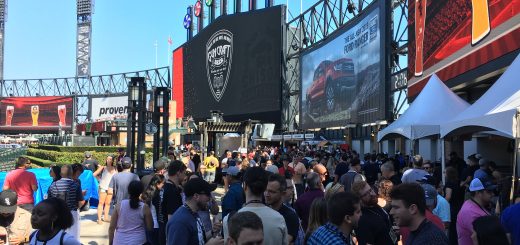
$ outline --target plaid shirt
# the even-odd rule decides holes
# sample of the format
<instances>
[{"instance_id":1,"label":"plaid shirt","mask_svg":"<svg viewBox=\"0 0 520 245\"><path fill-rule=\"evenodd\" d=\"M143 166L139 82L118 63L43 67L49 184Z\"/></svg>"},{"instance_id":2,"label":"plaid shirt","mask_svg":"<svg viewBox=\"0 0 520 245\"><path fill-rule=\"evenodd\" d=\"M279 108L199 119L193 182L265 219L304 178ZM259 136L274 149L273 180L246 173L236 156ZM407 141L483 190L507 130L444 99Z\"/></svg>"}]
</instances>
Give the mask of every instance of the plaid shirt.
<instances>
[{"instance_id":1,"label":"plaid shirt","mask_svg":"<svg viewBox=\"0 0 520 245\"><path fill-rule=\"evenodd\" d=\"M352 243L350 237L345 237L341 231L333 224L327 223L316 230L309 238L306 245L344 245L346 244L351 245Z\"/></svg>"}]
</instances>

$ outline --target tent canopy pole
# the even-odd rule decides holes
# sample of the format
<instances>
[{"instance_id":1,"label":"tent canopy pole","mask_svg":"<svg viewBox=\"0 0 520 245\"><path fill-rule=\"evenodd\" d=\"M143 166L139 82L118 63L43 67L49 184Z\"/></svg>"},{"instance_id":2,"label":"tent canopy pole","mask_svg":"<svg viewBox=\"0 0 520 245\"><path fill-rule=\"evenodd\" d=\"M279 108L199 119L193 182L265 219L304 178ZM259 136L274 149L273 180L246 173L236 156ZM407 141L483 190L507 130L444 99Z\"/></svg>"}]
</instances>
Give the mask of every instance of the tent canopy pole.
<instances>
[{"instance_id":1,"label":"tent canopy pole","mask_svg":"<svg viewBox=\"0 0 520 245\"><path fill-rule=\"evenodd\" d=\"M445 155L445 143L444 138L441 138L439 133L439 139L441 142L441 162L442 176L442 182L445 187L446 181L446 177L444 173L445 173L446 166Z\"/></svg>"}]
</instances>

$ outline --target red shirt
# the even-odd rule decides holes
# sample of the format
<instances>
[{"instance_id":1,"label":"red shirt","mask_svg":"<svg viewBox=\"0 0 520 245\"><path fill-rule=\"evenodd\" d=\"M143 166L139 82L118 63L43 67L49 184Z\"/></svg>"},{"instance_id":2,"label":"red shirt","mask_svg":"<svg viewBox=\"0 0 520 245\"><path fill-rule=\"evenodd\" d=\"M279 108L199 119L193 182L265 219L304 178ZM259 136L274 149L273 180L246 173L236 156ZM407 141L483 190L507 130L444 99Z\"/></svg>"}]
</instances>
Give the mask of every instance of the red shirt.
<instances>
[{"instance_id":1,"label":"red shirt","mask_svg":"<svg viewBox=\"0 0 520 245\"><path fill-rule=\"evenodd\" d=\"M279 173L281 176L285 176L285 171L288 171L293 175L295 174L293 173L295 173L293 168L288 166L287 169L287 170L283 167L280 167L279 169Z\"/></svg>"},{"instance_id":2,"label":"red shirt","mask_svg":"<svg viewBox=\"0 0 520 245\"><path fill-rule=\"evenodd\" d=\"M443 223L440 218L435 215L430 211L427 209L425 213L426 219L433 223L435 225L443 231L445 230L444 224ZM400 233L402 237L402 244L406 244L406 241L410 234L410 229L407 227L400 227Z\"/></svg>"},{"instance_id":3,"label":"red shirt","mask_svg":"<svg viewBox=\"0 0 520 245\"><path fill-rule=\"evenodd\" d=\"M28 204L34 204L34 201L32 185L37 185L35 174L31 172L29 172L24 169L15 169L7 174L4 182L4 186L6 186L17 193L17 205Z\"/></svg>"}]
</instances>

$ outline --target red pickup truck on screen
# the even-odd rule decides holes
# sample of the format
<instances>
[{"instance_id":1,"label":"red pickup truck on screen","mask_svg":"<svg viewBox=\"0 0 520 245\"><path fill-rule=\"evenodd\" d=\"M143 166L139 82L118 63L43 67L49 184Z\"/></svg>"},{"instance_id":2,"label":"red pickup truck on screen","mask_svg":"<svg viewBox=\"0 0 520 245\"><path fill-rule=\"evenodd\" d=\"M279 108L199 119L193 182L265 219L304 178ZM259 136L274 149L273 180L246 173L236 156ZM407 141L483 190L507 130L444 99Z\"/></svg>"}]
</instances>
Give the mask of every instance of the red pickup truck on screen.
<instances>
[{"instance_id":1,"label":"red pickup truck on screen","mask_svg":"<svg viewBox=\"0 0 520 245\"><path fill-rule=\"evenodd\" d=\"M317 110L319 115L333 112L339 108L350 104L354 98L354 93L356 86L354 64L351 58L342 58L335 61L326 60L321 62L315 70L312 83L306 92L306 101L308 112L314 115L313 111Z\"/></svg>"}]
</instances>

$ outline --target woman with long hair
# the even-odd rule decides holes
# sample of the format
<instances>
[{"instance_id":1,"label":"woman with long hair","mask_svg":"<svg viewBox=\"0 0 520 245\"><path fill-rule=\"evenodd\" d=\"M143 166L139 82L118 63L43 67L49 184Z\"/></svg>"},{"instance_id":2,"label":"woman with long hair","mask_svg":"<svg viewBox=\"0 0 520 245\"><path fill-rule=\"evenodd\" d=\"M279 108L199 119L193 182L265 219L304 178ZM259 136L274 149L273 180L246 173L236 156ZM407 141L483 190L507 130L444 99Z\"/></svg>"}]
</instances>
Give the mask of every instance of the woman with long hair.
<instances>
[{"instance_id":1,"label":"woman with long hair","mask_svg":"<svg viewBox=\"0 0 520 245\"><path fill-rule=\"evenodd\" d=\"M164 185L165 179L164 175L159 175L155 174L152 178L147 188L144 192L141 197L142 201L150 207L153 221L153 230L147 233L148 235L148 241L153 245L159 244L158 238L159 236L159 221L163 220L162 214L161 203L161 199L160 192Z\"/></svg>"},{"instance_id":2,"label":"woman with long hair","mask_svg":"<svg viewBox=\"0 0 520 245\"><path fill-rule=\"evenodd\" d=\"M500 222L499 218L495 216L481 216L473 221L472 226L473 224L473 232L471 236L474 245L485 245L489 244L498 245L508 245L510 244L505 231L503 227Z\"/></svg>"},{"instance_id":3,"label":"woman with long hair","mask_svg":"<svg viewBox=\"0 0 520 245\"><path fill-rule=\"evenodd\" d=\"M100 179L98 192L99 200L97 211L98 218L96 222L101 225L101 221L110 222L109 214L110 206L112 199L112 194L108 195L108 187L113 175L117 173L117 169L114 165L114 156L109 154L106 158L104 167L100 165L98 169L93 173L94 177L101 175ZM103 210L105 215L102 217Z\"/></svg>"},{"instance_id":4,"label":"woman with long hair","mask_svg":"<svg viewBox=\"0 0 520 245\"><path fill-rule=\"evenodd\" d=\"M73 224L73 217L65 201L55 197L51 197L42 201L33 209L31 219L31 224L35 231L30 235L29 244L39 244L56 245L60 244L69 245L80 245L79 241L71 235L65 232L64 230L70 228Z\"/></svg>"},{"instance_id":5,"label":"woman with long hair","mask_svg":"<svg viewBox=\"0 0 520 245\"><path fill-rule=\"evenodd\" d=\"M128 189L129 199L122 200L120 204L117 204L112 216L109 229L109 245L116 244L116 245L123 244L147 244L146 231L151 231L153 228L153 221L150 209L148 205L139 200L144 188L142 184L139 180L135 180L129 183Z\"/></svg>"},{"instance_id":6,"label":"woman with long hair","mask_svg":"<svg viewBox=\"0 0 520 245\"><path fill-rule=\"evenodd\" d=\"M327 223L328 219L327 208L327 204L325 199L323 198L316 198L312 203L310 208L309 221L304 240L304 244L306 244L309 237L321 226Z\"/></svg>"},{"instance_id":7,"label":"woman with long hair","mask_svg":"<svg viewBox=\"0 0 520 245\"><path fill-rule=\"evenodd\" d=\"M53 182L54 182L60 179L61 179L61 167L59 166L54 165L53 167L52 165L49 171L49 174L53 179L52 183Z\"/></svg>"}]
</instances>

